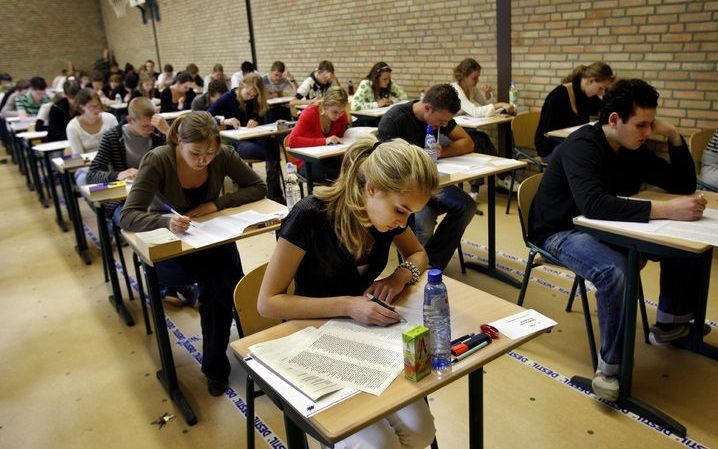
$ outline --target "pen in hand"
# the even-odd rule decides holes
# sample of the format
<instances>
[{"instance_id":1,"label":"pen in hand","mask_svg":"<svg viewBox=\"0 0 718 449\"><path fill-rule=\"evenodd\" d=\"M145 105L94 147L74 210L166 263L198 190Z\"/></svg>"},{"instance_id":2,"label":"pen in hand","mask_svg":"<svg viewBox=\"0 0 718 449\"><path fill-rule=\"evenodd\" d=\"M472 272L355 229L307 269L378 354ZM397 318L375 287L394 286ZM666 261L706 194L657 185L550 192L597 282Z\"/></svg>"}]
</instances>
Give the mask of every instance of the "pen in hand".
<instances>
[{"instance_id":1,"label":"pen in hand","mask_svg":"<svg viewBox=\"0 0 718 449\"><path fill-rule=\"evenodd\" d=\"M166 204L164 205L167 210L176 216L180 217L184 217L183 215L178 212L168 204ZM191 220L189 223L189 227L195 227L196 229L196 226Z\"/></svg>"},{"instance_id":2,"label":"pen in hand","mask_svg":"<svg viewBox=\"0 0 718 449\"><path fill-rule=\"evenodd\" d=\"M370 293L366 293L366 297L369 298L370 301L375 303L383 307L396 313L400 318L400 322L405 323L408 321L400 314L396 311L396 308L379 299L375 297Z\"/></svg>"}]
</instances>

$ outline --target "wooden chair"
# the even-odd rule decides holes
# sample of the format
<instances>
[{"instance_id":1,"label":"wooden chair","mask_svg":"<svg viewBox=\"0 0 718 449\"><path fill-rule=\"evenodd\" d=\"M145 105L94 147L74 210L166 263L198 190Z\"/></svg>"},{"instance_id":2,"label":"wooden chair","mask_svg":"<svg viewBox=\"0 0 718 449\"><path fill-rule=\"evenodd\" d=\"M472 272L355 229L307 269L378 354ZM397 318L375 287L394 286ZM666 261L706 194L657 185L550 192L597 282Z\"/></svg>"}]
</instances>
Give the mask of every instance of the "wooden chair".
<instances>
[{"instance_id":1,"label":"wooden chair","mask_svg":"<svg viewBox=\"0 0 718 449\"><path fill-rule=\"evenodd\" d=\"M238 330L240 338L248 336L281 323L281 320L269 319L261 316L257 310L257 300L260 287L268 264L265 263L246 274L238 283L234 292L234 301ZM247 449L255 449L254 424L254 398L263 394L262 390L255 392L253 379L245 372L245 388L247 408L246 417Z\"/></svg>"},{"instance_id":2,"label":"wooden chair","mask_svg":"<svg viewBox=\"0 0 718 449\"><path fill-rule=\"evenodd\" d=\"M703 131L698 131L692 134L689 139L689 147L695 166L696 175L697 177L696 181L698 189L717 192L718 190L716 187L705 183L700 179L702 156L708 142L714 133L714 130L701 130Z\"/></svg>"},{"instance_id":3,"label":"wooden chair","mask_svg":"<svg viewBox=\"0 0 718 449\"><path fill-rule=\"evenodd\" d=\"M534 139L540 117L540 111L529 111L517 115L511 122L511 129L513 138L514 156L516 160L525 159L536 167L541 174L547 165L536 155L536 149ZM505 214L508 214L514 193L513 188L515 184L515 178L516 170L512 173Z\"/></svg>"},{"instance_id":4,"label":"wooden chair","mask_svg":"<svg viewBox=\"0 0 718 449\"><path fill-rule=\"evenodd\" d=\"M262 317L257 310L257 300L260 287L267 267L266 262L245 275L236 286L234 293L235 310L238 318L237 322L240 338L251 335L279 324L282 320ZM246 383L245 388L247 408L246 417L247 449L255 449L254 426L254 398L265 393L261 391L255 391L253 379L246 373ZM435 438L431 445L432 449L439 449ZM292 283L287 291L291 292L294 288Z\"/></svg>"},{"instance_id":5,"label":"wooden chair","mask_svg":"<svg viewBox=\"0 0 718 449\"><path fill-rule=\"evenodd\" d=\"M518 210L524 243L529 249L529 254L517 303L522 306L530 278L531 270L535 267L547 263L562 268L567 268L553 255L539 246L531 242L528 237L528 218L532 203L544 174L539 173L524 180L519 187L518 194ZM593 368L595 371L598 363L598 357L588 302L584 278L574 272L574 280L566 308L567 313L571 311L577 288L580 294ZM649 329L642 286L639 285L639 305L643 324L644 340L648 343ZM542 262L536 262L536 255L541 255Z\"/></svg>"}]
</instances>

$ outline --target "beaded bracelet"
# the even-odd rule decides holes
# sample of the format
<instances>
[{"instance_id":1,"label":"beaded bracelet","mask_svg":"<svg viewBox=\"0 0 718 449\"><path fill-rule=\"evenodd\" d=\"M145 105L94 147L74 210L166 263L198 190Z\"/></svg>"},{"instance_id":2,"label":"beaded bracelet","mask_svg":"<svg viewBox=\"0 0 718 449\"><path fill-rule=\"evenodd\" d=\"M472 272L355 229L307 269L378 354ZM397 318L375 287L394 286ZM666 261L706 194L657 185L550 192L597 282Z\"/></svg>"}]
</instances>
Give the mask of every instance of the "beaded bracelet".
<instances>
[{"instance_id":1,"label":"beaded bracelet","mask_svg":"<svg viewBox=\"0 0 718 449\"><path fill-rule=\"evenodd\" d=\"M411 278L408 284L413 284L417 283L419 278L420 274L419 270L416 265L408 261L404 261L399 264L397 268L404 268L408 270L411 274Z\"/></svg>"}]
</instances>

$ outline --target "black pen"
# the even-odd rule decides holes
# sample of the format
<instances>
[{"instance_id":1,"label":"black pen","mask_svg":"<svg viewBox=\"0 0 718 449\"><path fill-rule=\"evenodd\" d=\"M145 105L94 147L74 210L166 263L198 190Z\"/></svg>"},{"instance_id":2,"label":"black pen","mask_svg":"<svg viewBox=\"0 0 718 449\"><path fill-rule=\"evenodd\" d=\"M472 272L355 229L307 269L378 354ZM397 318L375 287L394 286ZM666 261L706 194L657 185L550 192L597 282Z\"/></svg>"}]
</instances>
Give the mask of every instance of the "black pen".
<instances>
[{"instance_id":1,"label":"black pen","mask_svg":"<svg viewBox=\"0 0 718 449\"><path fill-rule=\"evenodd\" d=\"M381 306L398 314L400 318L400 321L406 323L407 321L403 316L396 311L395 307L394 307L379 299L375 297L370 293L366 293L365 295L369 298L369 300Z\"/></svg>"}]
</instances>

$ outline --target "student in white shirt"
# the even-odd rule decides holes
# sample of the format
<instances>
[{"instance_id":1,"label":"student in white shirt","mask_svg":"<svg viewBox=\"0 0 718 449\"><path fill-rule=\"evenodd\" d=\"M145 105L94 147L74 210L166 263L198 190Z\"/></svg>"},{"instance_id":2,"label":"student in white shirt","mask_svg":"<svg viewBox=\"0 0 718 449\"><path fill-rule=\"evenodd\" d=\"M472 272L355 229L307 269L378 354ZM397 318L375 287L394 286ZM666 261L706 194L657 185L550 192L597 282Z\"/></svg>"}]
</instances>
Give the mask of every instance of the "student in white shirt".
<instances>
[{"instance_id":1,"label":"student in white shirt","mask_svg":"<svg viewBox=\"0 0 718 449\"><path fill-rule=\"evenodd\" d=\"M508 103L500 102L494 102L495 98L491 86L487 85L483 85L479 87L478 83L481 71L481 66L474 58L466 58L455 67L453 71L455 82L451 84L458 94L461 105L461 109L458 114L465 114L475 117L489 117L495 115L499 110L503 109L510 113L514 112L513 106Z\"/></svg>"},{"instance_id":2,"label":"student in white shirt","mask_svg":"<svg viewBox=\"0 0 718 449\"><path fill-rule=\"evenodd\" d=\"M72 152L73 156L78 156L83 153L98 151L102 135L106 131L118 125L117 120L113 114L104 112L101 101L97 93L93 90L89 88L84 88L77 94L76 99L79 114L68 123L66 131ZM77 185L84 185L86 182L87 168L79 169L75 174L75 178Z\"/></svg>"}]
</instances>

